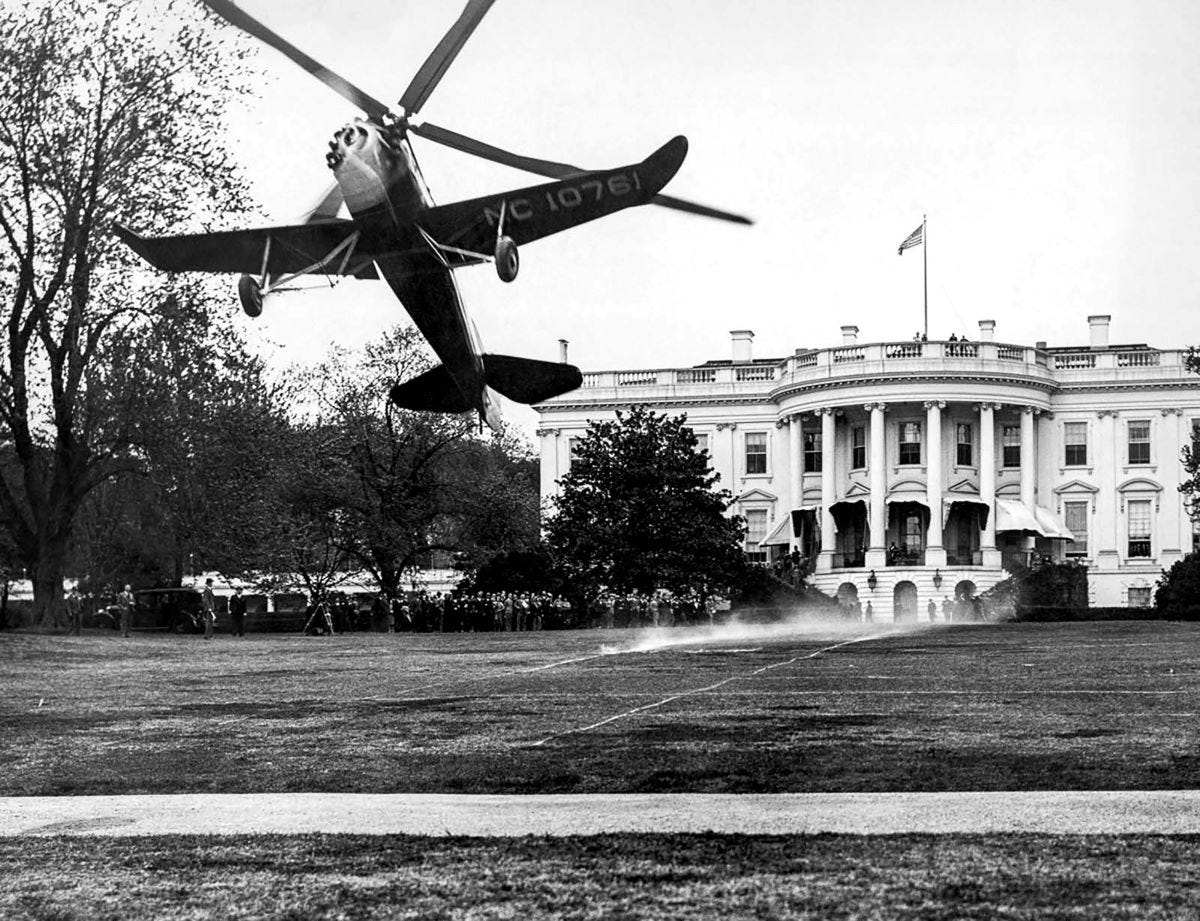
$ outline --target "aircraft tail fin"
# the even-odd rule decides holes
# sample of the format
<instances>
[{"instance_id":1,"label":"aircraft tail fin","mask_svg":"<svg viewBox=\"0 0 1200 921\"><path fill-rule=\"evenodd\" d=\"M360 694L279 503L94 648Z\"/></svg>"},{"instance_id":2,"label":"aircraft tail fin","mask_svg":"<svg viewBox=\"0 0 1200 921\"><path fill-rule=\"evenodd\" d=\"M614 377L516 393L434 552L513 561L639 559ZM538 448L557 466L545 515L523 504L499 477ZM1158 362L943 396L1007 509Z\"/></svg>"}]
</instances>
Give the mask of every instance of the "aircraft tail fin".
<instances>
[{"instance_id":1,"label":"aircraft tail fin","mask_svg":"<svg viewBox=\"0 0 1200 921\"><path fill-rule=\"evenodd\" d=\"M515 403L534 404L578 388L582 382L582 374L579 368L569 364L487 353L483 357L486 384Z\"/></svg>"},{"instance_id":2,"label":"aircraft tail fin","mask_svg":"<svg viewBox=\"0 0 1200 921\"><path fill-rule=\"evenodd\" d=\"M461 391L445 367L440 365L407 381L393 386L389 393L390 400L399 408L418 411L449 413L463 413L473 408Z\"/></svg>"}]
</instances>

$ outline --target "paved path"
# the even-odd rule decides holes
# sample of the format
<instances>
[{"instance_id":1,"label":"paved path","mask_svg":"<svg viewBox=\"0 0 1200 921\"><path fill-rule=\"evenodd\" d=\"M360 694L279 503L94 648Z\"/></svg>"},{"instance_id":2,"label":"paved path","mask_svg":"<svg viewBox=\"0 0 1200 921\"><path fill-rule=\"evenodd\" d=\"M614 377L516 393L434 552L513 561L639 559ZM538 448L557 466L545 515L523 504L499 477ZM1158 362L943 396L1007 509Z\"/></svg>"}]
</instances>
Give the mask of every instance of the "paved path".
<instances>
[{"instance_id":1,"label":"paved path","mask_svg":"<svg viewBox=\"0 0 1200 921\"><path fill-rule=\"evenodd\" d=\"M755 834L1043 833L1058 834L1200 834L1200 791L778 794L769 795L669 794L540 795L530 796L421 794L212 794L57 797L0 797L0 836L34 835L283 834L314 833L403 834L491 836L549 835L588 835L615 832L715 832Z\"/></svg>"}]
</instances>

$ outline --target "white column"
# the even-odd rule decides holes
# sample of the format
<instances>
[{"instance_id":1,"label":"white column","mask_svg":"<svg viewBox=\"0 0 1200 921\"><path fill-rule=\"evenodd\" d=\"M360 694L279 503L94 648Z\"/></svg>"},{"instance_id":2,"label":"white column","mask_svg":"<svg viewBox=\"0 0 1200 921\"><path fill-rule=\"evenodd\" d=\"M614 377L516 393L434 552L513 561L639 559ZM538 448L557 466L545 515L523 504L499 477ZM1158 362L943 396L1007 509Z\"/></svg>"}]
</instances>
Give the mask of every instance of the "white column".
<instances>
[{"instance_id":1,"label":"white column","mask_svg":"<svg viewBox=\"0 0 1200 921\"><path fill-rule=\"evenodd\" d=\"M1033 514L1036 503L1036 455L1034 435L1034 407L1026 406L1021 408L1020 424L1020 501ZM1025 535L1025 550L1034 550L1036 538L1032 535Z\"/></svg>"},{"instance_id":2,"label":"white column","mask_svg":"<svg viewBox=\"0 0 1200 921\"><path fill-rule=\"evenodd\" d=\"M926 543L925 565L946 566L946 554L943 544L943 476L942 411L946 404L944 401L929 401L924 404L927 412L926 426L927 432L926 462L927 498L930 514Z\"/></svg>"},{"instance_id":3,"label":"white column","mask_svg":"<svg viewBox=\"0 0 1200 921\"><path fill-rule=\"evenodd\" d=\"M994 410L998 405L990 403L982 403L979 408L980 416L980 498L987 506L987 520L981 535L981 552L983 565L995 567L1000 566L1000 554L996 548L995 525L997 512L995 500L996 480L996 464Z\"/></svg>"},{"instance_id":4,"label":"white column","mask_svg":"<svg viewBox=\"0 0 1200 921\"><path fill-rule=\"evenodd\" d=\"M1098 491L1095 495L1095 511L1096 569L1114 571L1120 565L1117 550L1118 517L1117 470L1122 463L1121 446L1117 442L1117 411L1105 409L1097 412L1099 420L1096 443L1095 465Z\"/></svg>"},{"instance_id":5,"label":"white column","mask_svg":"<svg viewBox=\"0 0 1200 921\"><path fill-rule=\"evenodd\" d=\"M798 413L788 417L789 429L789 493L791 505L791 509L797 509L801 507L803 494L802 473L802 430L801 417Z\"/></svg>"},{"instance_id":6,"label":"white column","mask_svg":"<svg viewBox=\"0 0 1200 921\"><path fill-rule=\"evenodd\" d=\"M821 556L828 561L831 569L835 540L834 522L831 509L836 499L835 492L835 448L836 426L835 411L831 408L825 408L821 411L822 433L822 465L821 488Z\"/></svg>"},{"instance_id":7,"label":"white column","mask_svg":"<svg viewBox=\"0 0 1200 921\"><path fill-rule=\"evenodd\" d=\"M870 432L870 468L869 547L866 557L866 565L872 568L886 566L886 490L887 486L885 436L885 403L865 404L871 415Z\"/></svg>"},{"instance_id":8,"label":"white column","mask_svg":"<svg viewBox=\"0 0 1200 921\"><path fill-rule=\"evenodd\" d=\"M1168 569L1185 554L1191 551L1190 526L1186 542L1184 530L1181 525L1181 519L1186 519L1178 489L1183 472L1182 464L1162 464L1160 459L1159 470L1163 488L1161 510L1157 516L1156 527L1162 538L1159 545L1158 555L1164 569ZM1155 427L1156 458L1179 458L1184 443L1183 436L1182 408L1177 407L1161 409L1162 425Z\"/></svg>"}]
</instances>

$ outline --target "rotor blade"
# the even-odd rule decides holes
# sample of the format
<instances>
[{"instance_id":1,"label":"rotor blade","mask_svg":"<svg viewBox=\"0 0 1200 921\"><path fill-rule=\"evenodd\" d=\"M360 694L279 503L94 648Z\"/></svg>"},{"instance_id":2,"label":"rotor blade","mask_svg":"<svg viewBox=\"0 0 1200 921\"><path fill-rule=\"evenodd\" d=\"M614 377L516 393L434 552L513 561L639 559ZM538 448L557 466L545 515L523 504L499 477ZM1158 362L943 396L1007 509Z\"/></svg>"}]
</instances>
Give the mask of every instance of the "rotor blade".
<instances>
[{"instance_id":1,"label":"rotor blade","mask_svg":"<svg viewBox=\"0 0 1200 921\"><path fill-rule=\"evenodd\" d=\"M381 120L389 111L386 105L368 94L301 51L263 24L242 10L229 0L202 0L212 11L233 25L277 50L322 81L375 120Z\"/></svg>"},{"instance_id":2,"label":"rotor blade","mask_svg":"<svg viewBox=\"0 0 1200 921\"><path fill-rule=\"evenodd\" d=\"M746 217L662 194L657 194L651 199L651 203L668 208L694 214L732 222L747 225L752 225L753 221Z\"/></svg>"},{"instance_id":3,"label":"rotor blade","mask_svg":"<svg viewBox=\"0 0 1200 921\"><path fill-rule=\"evenodd\" d=\"M487 160L535 174L557 179L588 171L576 166L519 155L424 121L419 124L409 124L408 131L428 140Z\"/></svg>"},{"instance_id":4,"label":"rotor blade","mask_svg":"<svg viewBox=\"0 0 1200 921\"><path fill-rule=\"evenodd\" d=\"M411 116L418 111L441 80L445 72L495 0L469 0L464 11L425 61L401 96L400 103L406 115Z\"/></svg>"}]
</instances>

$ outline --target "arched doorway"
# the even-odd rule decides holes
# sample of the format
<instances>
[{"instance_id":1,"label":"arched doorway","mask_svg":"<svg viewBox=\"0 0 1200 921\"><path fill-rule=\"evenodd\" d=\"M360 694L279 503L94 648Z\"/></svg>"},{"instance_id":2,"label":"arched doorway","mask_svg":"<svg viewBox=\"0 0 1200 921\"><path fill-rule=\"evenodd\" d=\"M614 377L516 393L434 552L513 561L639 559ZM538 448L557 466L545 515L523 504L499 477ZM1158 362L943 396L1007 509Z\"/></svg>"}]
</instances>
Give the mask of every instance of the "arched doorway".
<instances>
[{"instance_id":1,"label":"arched doorway","mask_svg":"<svg viewBox=\"0 0 1200 921\"><path fill-rule=\"evenodd\" d=\"M851 582L844 582L839 585L836 594L836 598L839 604L844 605L851 605L858 600L858 593L857 586Z\"/></svg>"},{"instance_id":2,"label":"arched doorway","mask_svg":"<svg viewBox=\"0 0 1200 921\"><path fill-rule=\"evenodd\" d=\"M953 619L961 622L981 619L979 602L975 600L977 589L976 584L970 580L962 580L955 585L953 607Z\"/></svg>"},{"instance_id":3,"label":"arched doorway","mask_svg":"<svg viewBox=\"0 0 1200 921\"><path fill-rule=\"evenodd\" d=\"M911 622L917 620L917 589L914 583L910 581L901 581L895 585L893 597L893 603L894 621L899 622Z\"/></svg>"}]
</instances>

